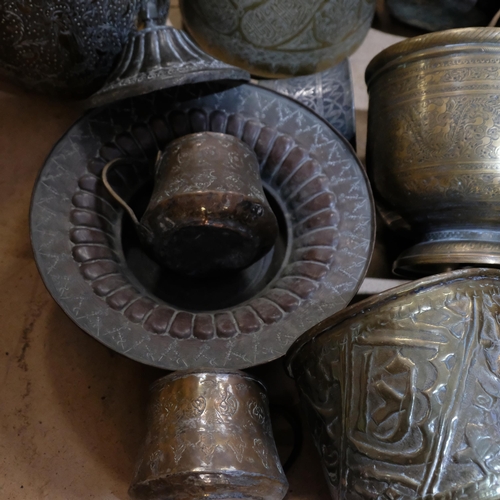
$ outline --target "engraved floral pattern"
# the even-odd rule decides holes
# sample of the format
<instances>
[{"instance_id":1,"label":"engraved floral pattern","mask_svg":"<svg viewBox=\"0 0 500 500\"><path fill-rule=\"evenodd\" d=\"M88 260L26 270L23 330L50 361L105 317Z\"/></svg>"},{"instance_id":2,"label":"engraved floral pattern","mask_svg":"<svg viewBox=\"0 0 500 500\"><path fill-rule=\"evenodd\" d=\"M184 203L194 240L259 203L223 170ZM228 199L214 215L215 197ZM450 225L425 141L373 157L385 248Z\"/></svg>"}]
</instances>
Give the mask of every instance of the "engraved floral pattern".
<instances>
[{"instance_id":1,"label":"engraved floral pattern","mask_svg":"<svg viewBox=\"0 0 500 500\"><path fill-rule=\"evenodd\" d=\"M59 96L70 95L77 97L86 97L96 90L110 73L116 58L124 46L131 31L135 28L136 18L140 5L139 0L85 0L41 1L31 0L5 0L0 3L0 72L29 88Z\"/></svg>"},{"instance_id":2,"label":"engraved floral pattern","mask_svg":"<svg viewBox=\"0 0 500 500\"><path fill-rule=\"evenodd\" d=\"M227 0L182 0L180 4L187 28L198 43L208 52L215 50L214 54L228 61L238 61L240 66L248 68L255 74L268 77L275 74L306 75L334 65L354 51L364 38L368 30L375 11L375 2L371 0L309 0L306 4L301 0L239 0L231 2Z\"/></svg>"},{"instance_id":3,"label":"engraved floral pattern","mask_svg":"<svg viewBox=\"0 0 500 500\"><path fill-rule=\"evenodd\" d=\"M133 485L140 485L152 478L163 478L168 484L170 496L174 497L175 487L184 492L187 485L197 485L207 473L213 482L218 485L217 492L221 494L228 487L236 497L248 496L241 493L252 487L252 495L261 498L283 498L287 488L286 477L282 469L272 434L268 430L270 415L266 402L262 400L263 386L255 379L240 372L177 372L158 381L154 387L148 433ZM257 405L262 413L262 420L255 420L247 411L248 398ZM167 402L173 406L167 415L163 410ZM266 479L262 481L255 481L256 477Z\"/></svg>"}]
</instances>

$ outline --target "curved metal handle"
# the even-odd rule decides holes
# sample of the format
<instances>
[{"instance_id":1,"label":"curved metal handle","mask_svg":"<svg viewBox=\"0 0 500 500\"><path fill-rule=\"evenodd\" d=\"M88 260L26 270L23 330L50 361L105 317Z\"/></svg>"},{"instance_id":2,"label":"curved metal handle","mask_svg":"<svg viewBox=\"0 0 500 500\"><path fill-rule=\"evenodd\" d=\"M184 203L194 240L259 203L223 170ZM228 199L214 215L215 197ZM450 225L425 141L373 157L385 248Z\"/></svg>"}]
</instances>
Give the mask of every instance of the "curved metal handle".
<instances>
[{"instance_id":1,"label":"curved metal handle","mask_svg":"<svg viewBox=\"0 0 500 500\"><path fill-rule=\"evenodd\" d=\"M302 426L300 418L291 408L286 407L283 405L272 405L270 407L270 412L281 415L286 420L290 426L293 434L294 440L292 450L283 465L284 472L287 473L299 456L301 452L303 444L303 437Z\"/></svg>"},{"instance_id":2,"label":"curved metal handle","mask_svg":"<svg viewBox=\"0 0 500 500\"><path fill-rule=\"evenodd\" d=\"M132 209L115 191L110 184L108 180L108 173L110 169L120 164L126 163L131 164L132 162L131 160L122 158L118 158L111 161L107 163L103 169L101 174L104 185L111 196L123 207L130 217L136 226L140 226L140 222Z\"/></svg>"}]
</instances>

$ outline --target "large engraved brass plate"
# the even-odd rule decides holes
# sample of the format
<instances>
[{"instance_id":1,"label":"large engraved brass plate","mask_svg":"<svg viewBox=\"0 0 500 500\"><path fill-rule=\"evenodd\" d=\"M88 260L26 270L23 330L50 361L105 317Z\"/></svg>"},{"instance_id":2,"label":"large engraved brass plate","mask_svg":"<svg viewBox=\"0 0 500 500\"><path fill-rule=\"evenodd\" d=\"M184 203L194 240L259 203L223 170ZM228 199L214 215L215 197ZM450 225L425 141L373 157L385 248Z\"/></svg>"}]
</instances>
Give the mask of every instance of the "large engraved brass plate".
<instances>
[{"instance_id":1,"label":"large engraved brass plate","mask_svg":"<svg viewBox=\"0 0 500 500\"><path fill-rule=\"evenodd\" d=\"M141 362L172 370L210 366L243 368L281 357L297 337L320 320L345 307L356 292L366 272L373 246L374 226L371 193L365 174L348 143L323 120L298 102L258 86L244 85L228 90L208 86L157 92L90 112L71 129L50 154L35 187L31 212L32 241L37 265L50 292L68 315L83 329L113 349ZM100 175L105 165L116 157L130 158L130 169L123 168L115 186L125 199L137 199L159 151L175 138L203 131L232 134L245 142L258 155L261 177L279 215L280 235L272 251L233 280L221 276L201 283L163 272L142 250L135 234L128 231L121 209L105 189Z\"/></svg>"}]
</instances>

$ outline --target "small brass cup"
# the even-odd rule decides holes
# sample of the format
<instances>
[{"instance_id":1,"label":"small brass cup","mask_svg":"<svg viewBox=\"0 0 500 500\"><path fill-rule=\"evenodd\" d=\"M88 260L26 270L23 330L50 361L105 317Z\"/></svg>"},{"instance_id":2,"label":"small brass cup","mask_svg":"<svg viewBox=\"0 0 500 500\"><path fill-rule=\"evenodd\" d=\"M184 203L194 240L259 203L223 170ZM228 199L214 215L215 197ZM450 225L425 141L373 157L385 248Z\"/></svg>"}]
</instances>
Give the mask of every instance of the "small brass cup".
<instances>
[{"instance_id":1,"label":"small brass cup","mask_svg":"<svg viewBox=\"0 0 500 500\"><path fill-rule=\"evenodd\" d=\"M239 371L201 371L176 372L157 381L151 388L152 396L147 437L138 461L137 471L129 491L132 498L140 500L193 500L201 498L208 500L232 499L265 500L281 500L289 487L277 453L272 433L265 386L255 378Z\"/></svg>"}]
</instances>

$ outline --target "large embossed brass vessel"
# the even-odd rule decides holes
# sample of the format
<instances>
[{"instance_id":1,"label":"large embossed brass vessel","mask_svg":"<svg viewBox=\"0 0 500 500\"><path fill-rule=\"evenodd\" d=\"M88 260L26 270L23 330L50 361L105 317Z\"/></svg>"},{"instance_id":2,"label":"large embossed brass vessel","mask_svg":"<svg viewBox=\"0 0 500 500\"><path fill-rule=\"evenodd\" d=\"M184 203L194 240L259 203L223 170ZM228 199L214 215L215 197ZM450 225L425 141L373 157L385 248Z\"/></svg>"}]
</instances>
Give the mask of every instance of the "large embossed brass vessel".
<instances>
[{"instance_id":1,"label":"large embossed brass vessel","mask_svg":"<svg viewBox=\"0 0 500 500\"><path fill-rule=\"evenodd\" d=\"M369 87L370 99L367 161L372 183L379 200L388 208L400 214L411 227L418 243L400 256L395 264L395 272L427 274L463 265L500 265L500 228L498 223L500 215L500 30L493 28L469 28L426 35L407 40L388 48L376 57L367 68L366 79Z\"/></svg>"},{"instance_id":2,"label":"large embossed brass vessel","mask_svg":"<svg viewBox=\"0 0 500 500\"><path fill-rule=\"evenodd\" d=\"M176 372L161 379L153 385L148 434L138 461L136 474L129 492L133 498L143 500L193 500L202 498L208 500L237 499L246 500L281 500L287 491L288 483L280 463L272 433L266 389L256 378L239 371L208 370L204 371Z\"/></svg>"},{"instance_id":3,"label":"large embossed brass vessel","mask_svg":"<svg viewBox=\"0 0 500 500\"><path fill-rule=\"evenodd\" d=\"M205 51L226 62L245 69L254 75L271 78L306 75L322 71L336 64L356 50L368 32L375 10L375 0L179 0L184 22L192 36Z\"/></svg>"},{"instance_id":4,"label":"large embossed brass vessel","mask_svg":"<svg viewBox=\"0 0 500 500\"><path fill-rule=\"evenodd\" d=\"M500 271L491 269L468 269L430 277L399 287L356 304L324 321L304 335L291 349L288 359L289 369L295 378L305 405L333 498L349 500L389 499L410 500L500 500L500 355Z\"/></svg>"}]
</instances>

